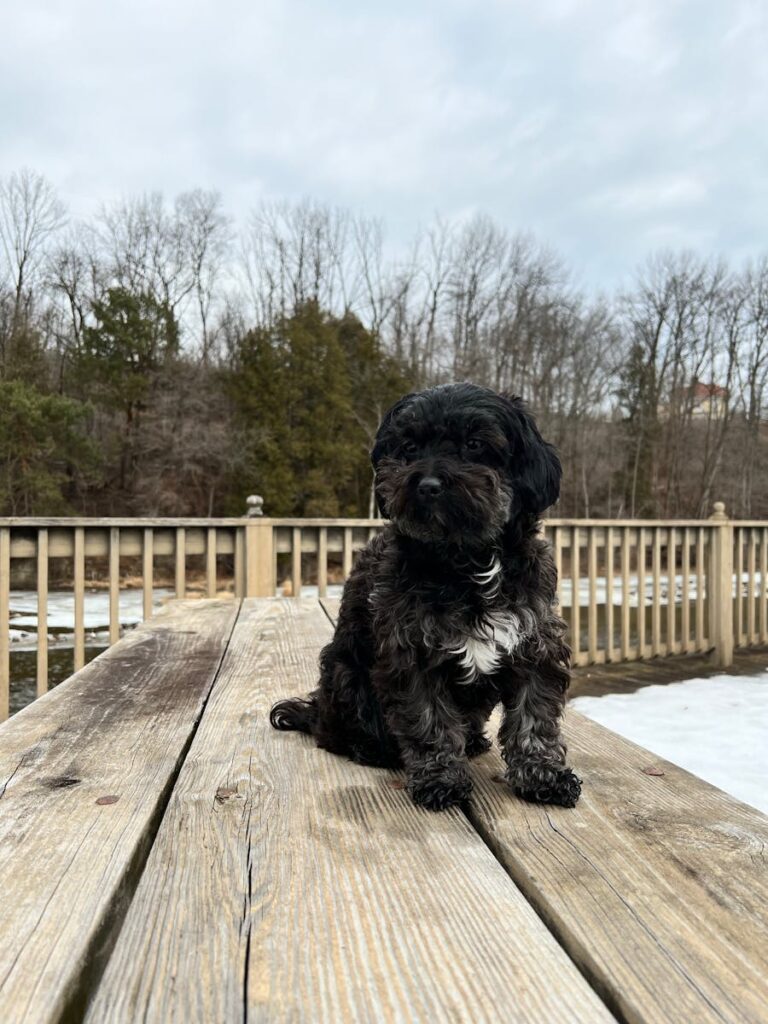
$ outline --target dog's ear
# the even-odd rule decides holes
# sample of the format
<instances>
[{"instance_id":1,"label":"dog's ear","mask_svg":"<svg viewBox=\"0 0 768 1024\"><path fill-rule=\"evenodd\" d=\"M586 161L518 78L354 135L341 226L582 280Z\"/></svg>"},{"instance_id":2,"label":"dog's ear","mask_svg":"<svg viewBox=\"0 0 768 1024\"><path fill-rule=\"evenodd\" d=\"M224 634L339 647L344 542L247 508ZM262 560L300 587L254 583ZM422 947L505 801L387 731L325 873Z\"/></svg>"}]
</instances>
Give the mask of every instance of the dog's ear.
<instances>
[{"instance_id":1,"label":"dog's ear","mask_svg":"<svg viewBox=\"0 0 768 1024\"><path fill-rule=\"evenodd\" d=\"M392 442L391 431L392 422L395 416L405 408L416 395L415 393L409 393L400 399L386 411L378 428L371 454L371 460L375 470L380 459L387 454Z\"/></svg>"},{"instance_id":2,"label":"dog's ear","mask_svg":"<svg viewBox=\"0 0 768 1024\"><path fill-rule=\"evenodd\" d=\"M534 514L540 514L555 503L559 496L562 471L560 461L555 448L543 439L532 416L520 398L509 394L501 394L507 421L507 431L511 449L510 470L514 486L524 510Z\"/></svg>"}]
</instances>

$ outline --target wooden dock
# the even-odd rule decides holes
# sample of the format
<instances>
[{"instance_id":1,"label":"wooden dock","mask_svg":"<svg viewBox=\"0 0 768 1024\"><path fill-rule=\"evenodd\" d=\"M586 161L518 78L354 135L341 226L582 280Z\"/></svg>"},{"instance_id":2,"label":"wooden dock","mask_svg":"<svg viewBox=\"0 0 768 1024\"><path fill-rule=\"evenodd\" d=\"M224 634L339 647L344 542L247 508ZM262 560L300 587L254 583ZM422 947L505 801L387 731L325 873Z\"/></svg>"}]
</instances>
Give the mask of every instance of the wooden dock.
<instances>
[{"instance_id":1,"label":"wooden dock","mask_svg":"<svg viewBox=\"0 0 768 1024\"><path fill-rule=\"evenodd\" d=\"M574 811L525 804L498 782L502 763L495 750L472 763L475 791L467 809L431 814L409 802L399 773L357 766L316 749L307 737L270 730L267 714L273 699L312 688L319 649L331 634L334 606L314 600L247 599L176 602L0 727L0 1020L5 1024L57 1021L121 1022L386 1021L667 1022L764 1021L768 1018L767 817L571 711L566 719L572 764L585 781L583 799Z\"/></svg>"}]
</instances>

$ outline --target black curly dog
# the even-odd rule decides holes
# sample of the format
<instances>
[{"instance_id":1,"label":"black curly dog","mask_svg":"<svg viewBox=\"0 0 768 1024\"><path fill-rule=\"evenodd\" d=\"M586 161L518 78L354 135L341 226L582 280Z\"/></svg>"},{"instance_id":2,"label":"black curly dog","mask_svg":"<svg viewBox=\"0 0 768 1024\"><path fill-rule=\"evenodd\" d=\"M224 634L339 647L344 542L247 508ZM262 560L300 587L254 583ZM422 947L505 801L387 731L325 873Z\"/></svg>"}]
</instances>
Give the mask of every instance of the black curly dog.
<instances>
[{"instance_id":1,"label":"black curly dog","mask_svg":"<svg viewBox=\"0 0 768 1024\"><path fill-rule=\"evenodd\" d=\"M322 652L320 686L305 699L281 700L270 711L274 728L310 732L322 748L366 765L406 768L408 790L416 803L436 811L466 800L472 787L467 760L490 748L483 726L499 701L505 710L499 737L509 785L523 799L571 807L576 803L582 785L565 763L566 749L560 734L560 718L569 681L569 650L564 641L565 624L555 611L556 571L547 543L538 535L539 515L558 498L561 467L554 448L545 442L520 399L467 383L445 385L405 396L383 416L372 453L377 500L382 514L392 521L361 553L345 587L335 636Z\"/></svg>"}]
</instances>

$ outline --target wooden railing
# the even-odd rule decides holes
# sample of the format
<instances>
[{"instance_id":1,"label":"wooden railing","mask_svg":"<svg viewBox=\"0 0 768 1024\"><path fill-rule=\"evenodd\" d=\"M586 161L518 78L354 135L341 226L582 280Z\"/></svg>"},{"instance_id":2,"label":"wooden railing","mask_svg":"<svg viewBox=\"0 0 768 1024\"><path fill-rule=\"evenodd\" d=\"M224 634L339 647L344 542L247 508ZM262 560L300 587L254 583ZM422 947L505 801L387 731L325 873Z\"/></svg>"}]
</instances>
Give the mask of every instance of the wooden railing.
<instances>
[{"instance_id":1,"label":"wooden railing","mask_svg":"<svg viewBox=\"0 0 768 1024\"><path fill-rule=\"evenodd\" d=\"M36 591L36 695L48 690L48 603L51 577L72 595L72 668L76 671L86 662L85 602L89 561L91 580L107 584L108 619L101 647L120 636L120 594L129 574L143 592L139 618L151 615L158 582L176 597L190 596L190 579L198 596L214 596L222 590L234 596L299 595L309 587L322 598L349 575L355 554L383 524L380 520L332 519L38 519L0 518L0 719L8 715L11 642L11 586L18 587L26 568L26 591ZM731 664L734 648L768 643L768 522L731 522L719 502L710 519L685 521L585 520L550 519L543 530L552 544L559 574L561 611L568 623L574 663L580 665L711 651L719 665Z\"/></svg>"}]
</instances>

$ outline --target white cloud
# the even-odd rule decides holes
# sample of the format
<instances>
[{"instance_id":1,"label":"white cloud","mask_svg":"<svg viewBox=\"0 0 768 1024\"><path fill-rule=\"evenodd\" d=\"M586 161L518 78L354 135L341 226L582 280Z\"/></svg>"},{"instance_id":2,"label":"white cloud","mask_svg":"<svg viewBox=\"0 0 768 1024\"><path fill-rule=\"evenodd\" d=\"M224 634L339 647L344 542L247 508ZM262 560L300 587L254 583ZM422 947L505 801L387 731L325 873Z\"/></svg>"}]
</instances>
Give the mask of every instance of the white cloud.
<instances>
[{"instance_id":1,"label":"white cloud","mask_svg":"<svg viewBox=\"0 0 768 1024\"><path fill-rule=\"evenodd\" d=\"M592 284L608 286L642 259L655 238L682 245L693 239L739 256L762 249L768 230L764 188L768 155L767 14L763 4L748 0L726 5L710 0L626 0L556 0L536 6L520 0L451 0L364 6L348 0L195 0L71 1L28 0L4 10L0 92L0 175L27 164L49 176L76 213L85 213L119 194L161 188L170 194L197 185L220 188L231 211L241 219L260 198L312 196L384 217L397 245L436 211L450 218L468 209L482 209L511 228L532 229L565 254Z\"/></svg>"}]
</instances>

